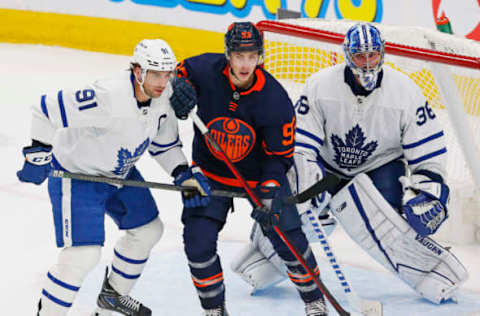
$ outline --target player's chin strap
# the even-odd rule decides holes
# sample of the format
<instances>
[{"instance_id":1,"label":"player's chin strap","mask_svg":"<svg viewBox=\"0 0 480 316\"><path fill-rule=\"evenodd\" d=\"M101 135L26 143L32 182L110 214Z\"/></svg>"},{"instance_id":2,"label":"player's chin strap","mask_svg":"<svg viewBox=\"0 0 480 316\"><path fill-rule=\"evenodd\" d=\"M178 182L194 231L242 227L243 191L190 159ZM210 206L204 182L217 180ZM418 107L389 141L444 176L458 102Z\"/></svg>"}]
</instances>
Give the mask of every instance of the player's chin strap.
<instances>
[{"instance_id":1,"label":"player's chin strap","mask_svg":"<svg viewBox=\"0 0 480 316\"><path fill-rule=\"evenodd\" d=\"M141 68L141 80L138 79L135 73L134 74L135 80L138 84L142 93L148 97L152 99L156 99L155 98L147 94L144 89L144 85L146 74L148 70Z\"/></svg>"},{"instance_id":2,"label":"player's chin strap","mask_svg":"<svg viewBox=\"0 0 480 316\"><path fill-rule=\"evenodd\" d=\"M141 70L141 80L139 80L135 72L133 73L135 78L135 80L139 86L143 94L147 95L144 90L143 84L144 84L147 71L146 69L140 68Z\"/></svg>"},{"instance_id":3,"label":"player's chin strap","mask_svg":"<svg viewBox=\"0 0 480 316\"><path fill-rule=\"evenodd\" d=\"M194 111L190 111L189 116L200 131L205 136L207 140L220 155L222 159L233 174L240 182L247 193L253 206L256 207L263 208L264 206L256 195L247 183L245 179L234 165L230 159L215 140L210 134L208 129L202 121ZM333 296L320 279L308 265L303 257L286 235L277 225L273 224L273 229L306 271L313 280L319 289L339 314L341 316L352 315L344 309Z\"/></svg>"},{"instance_id":4,"label":"player's chin strap","mask_svg":"<svg viewBox=\"0 0 480 316\"><path fill-rule=\"evenodd\" d=\"M316 237L318 238L330 265L337 277L351 307L365 316L383 316L383 307L380 301L364 300L360 298L349 284L341 267L333 252L322 224L316 215L312 211L310 208L306 212L308 220L312 227Z\"/></svg>"}]
</instances>

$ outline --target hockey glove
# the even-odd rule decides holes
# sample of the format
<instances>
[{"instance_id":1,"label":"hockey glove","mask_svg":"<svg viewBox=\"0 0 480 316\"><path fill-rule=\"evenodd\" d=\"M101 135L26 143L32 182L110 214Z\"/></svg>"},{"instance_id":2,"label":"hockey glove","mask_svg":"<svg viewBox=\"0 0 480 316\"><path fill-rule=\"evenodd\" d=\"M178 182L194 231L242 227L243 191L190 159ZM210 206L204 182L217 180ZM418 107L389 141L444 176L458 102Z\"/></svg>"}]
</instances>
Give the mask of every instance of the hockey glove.
<instances>
[{"instance_id":1,"label":"hockey glove","mask_svg":"<svg viewBox=\"0 0 480 316\"><path fill-rule=\"evenodd\" d=\"M195 106L197 103L197 95L195 89L191 83L187 79L183 78L175 78L172 83L173 90L173 94L170 98L171 105L174 110L176 115L179 119L183 120L187 119L190 112Z\"/></svg>"},{"instance_id":2,"label":"hockey glove","mask_svg":"<svg viewBox=\"0 0 480 316\"><path fill-rule=\"evenodd\" d=\"M48 175L51 169L50 163L52 159L52 147L47 145L43 146L29 146L23 148L23 154L25 157L23 168L17 172L18 179L22 182L26 182L33 183L39 185L44 182Z\"/></svg>"},{"instance_id":3,"label":"hockey glove","mask_svg":"<svg viewBox=\"0 0 480 316\"><path fill-rule=\"evenodd\" d=\"M399 180L402 184L404 190L403 203L402 209L406 216L409 224L420 236L427 236L435 233L448 216L449 190L448 186L442 183L433 181L426 176L413 174L411 177L400 177Z\"/></svg>"},{"instance_id":4,"label":"hockey glove","mask_svg":"<svg viewBox=\"0 0 480 316\"><path fill-rule=\"evenodd\" d=\"M251 214L251 216L254 220L258 222L261 228L265 235L266 235L273 230L273 226L279 225L281 212L282 212L283 204L282 200L275 198L271 203L271 208L266 207L266 206L254 208Z\"/></svg>"},{"instance_id":5,"label":"hockey glove","mask_svg":"<svg viewBox=\"0 0 480 316\"><path fill-rule=\"evenodd\" d=\"M250 216L257 221L260 225L265 235L272 230L273 226L278 224L280 219L280 215L283 207L283 202L280 198L275 198L278 194L280 187L278 186L260 186L260 185L255 188L255 193L261 200L263 207L258 207L254 208Z\"/></svg>"},{"instance_id":6,"label":"hockey glove","mask_svg":"<svg viewBox=\"0 0 480 316\"><path fill-rule=\"evenodd\" d=\"M187 192L182 192L182 199L184 206L189 208L202 207L206 206L210 200L209 196L211 193L209 182L198 166L192 166L185 171L181 173L175 178L174 183L175 185L184 186L192 186L197 188L198 192L193 193Z\"/></svg>"}]
</instances>

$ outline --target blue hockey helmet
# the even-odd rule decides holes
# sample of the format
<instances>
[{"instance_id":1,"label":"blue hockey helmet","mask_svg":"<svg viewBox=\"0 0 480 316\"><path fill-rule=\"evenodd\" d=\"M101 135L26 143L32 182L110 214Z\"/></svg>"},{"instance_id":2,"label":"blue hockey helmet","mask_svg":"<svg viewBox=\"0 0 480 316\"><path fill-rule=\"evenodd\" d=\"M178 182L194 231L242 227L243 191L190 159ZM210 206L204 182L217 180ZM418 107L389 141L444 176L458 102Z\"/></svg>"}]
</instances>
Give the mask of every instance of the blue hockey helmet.
<instances>
[{"instance_id":1,"label":"blue hockey helmet","mask_svg":"<svg viewBox=\"0 0 480 316\"><path fill-rule=\"evenodd\" d=\"M257 51L261 57L262 61L264 54L263 38L259 31L253 23L249 22L235 22L230 25L225 35L225 54L228 60L232 52L245 51Z\"/></svg>"},{"instance_id":2,"label":"blue hockey helmet","mask_svg":"<svg viewBox=\"0 0 480 316\"><path fill-rule=\"evenodd\" d=\"M343 47L347 64L359 80L361 84L365 89L370 91L374 89L376 86L378 75L382 67L384 59L384 52L385 42L382 37L380 32L376 27L369 23L358 23L351 27L347 32L344 39ZM380 59L372 65L369 64L368 57L374 53L379 51ZM357 54L365 56L366 60L365 64L359 65L355 63L355 58Z\"/></svg>"}]
</instances>

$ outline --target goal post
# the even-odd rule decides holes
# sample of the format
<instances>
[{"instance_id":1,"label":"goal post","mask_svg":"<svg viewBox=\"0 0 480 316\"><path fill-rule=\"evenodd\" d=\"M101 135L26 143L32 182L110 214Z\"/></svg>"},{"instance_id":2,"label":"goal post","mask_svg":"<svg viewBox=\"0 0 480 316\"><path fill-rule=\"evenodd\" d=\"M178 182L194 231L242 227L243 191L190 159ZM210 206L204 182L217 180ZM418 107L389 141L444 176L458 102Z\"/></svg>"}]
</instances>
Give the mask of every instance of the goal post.
<instances>
[{"instance_id":1,"label":"goal post","mask_svg":"<svg viewBox=\"0 0 480 316\"><path fill-rule=\"evenodd\" d=\"M385 67L391 67L407 75L419 86L438 116L445 131L447 142L447 161L448 183L452 189L452 201L450 209L450 218L437 234L439 239L460 243L467 243L480 240L480 47L480 43L457 36L438 32L437 30L417 27L393 26L382 24L376 24L385 39ZM342 46L344 35L351 26L358 22L342 20L303 19L288 19L280 21L262 21L256 24L265 37L265 68L283 84L294 102L301 92L303 83L312 74L320 69L344 62Z\"/></svg>"}]
</instances>

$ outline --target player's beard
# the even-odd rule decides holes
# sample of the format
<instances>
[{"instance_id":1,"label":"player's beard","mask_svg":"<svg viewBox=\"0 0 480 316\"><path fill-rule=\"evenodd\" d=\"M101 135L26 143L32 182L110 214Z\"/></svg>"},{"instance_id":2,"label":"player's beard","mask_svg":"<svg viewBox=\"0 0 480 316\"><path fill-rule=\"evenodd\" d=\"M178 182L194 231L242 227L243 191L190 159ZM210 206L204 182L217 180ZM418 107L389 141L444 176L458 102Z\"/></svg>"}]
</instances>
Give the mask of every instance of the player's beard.
<instances>
[{"instance_id":1,"label":"player's beard","mask_svg":"<svg viewBox=\"0 0 480 316\"><path fill-rule=\"evenodd\" d=\"M151 98L159 98L162 94L164 90L164 88L158 87L146 87L144 84L144 90L146 95Z\"/></svg>"}]
</instances>

